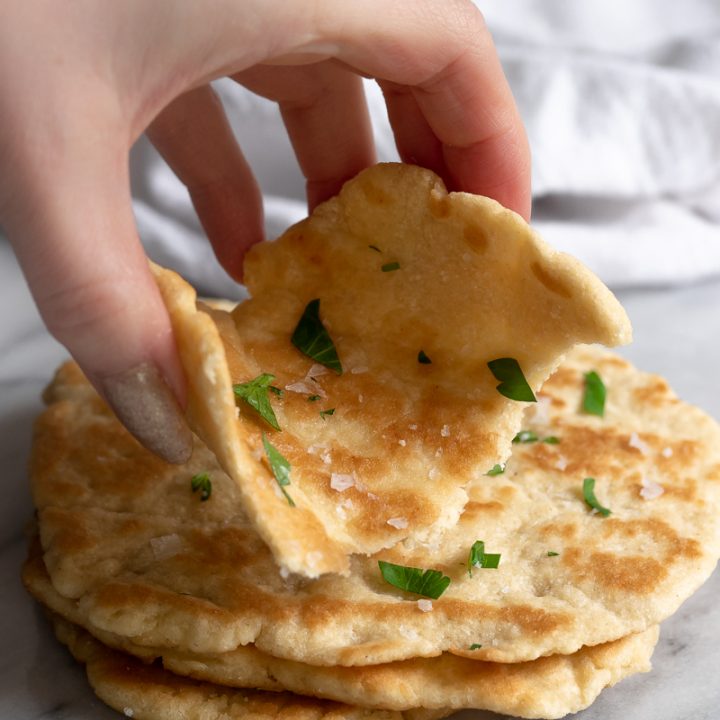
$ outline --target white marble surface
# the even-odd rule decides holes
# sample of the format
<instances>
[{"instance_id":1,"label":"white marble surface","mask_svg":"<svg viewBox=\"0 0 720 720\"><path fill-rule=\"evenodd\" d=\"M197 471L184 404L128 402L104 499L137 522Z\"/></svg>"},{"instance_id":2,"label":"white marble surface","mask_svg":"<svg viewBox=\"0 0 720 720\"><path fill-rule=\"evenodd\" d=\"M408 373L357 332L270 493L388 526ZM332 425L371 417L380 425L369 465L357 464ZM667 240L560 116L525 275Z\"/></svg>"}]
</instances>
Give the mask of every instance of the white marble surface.
<instances>
[{"instance_id":1,"label":"white marble surface","mask_svg":"<svg viewBox=\"0 0 720 720\"><path fill-rule=\"evenodd\" d=\"M45 334L10 251L0 239L0 470L4 476L0 523L0 718L10 720L62 719L99 720L121 717L96 700L85 681L84 674L52 638L49 628L22 589L18 574L24 554L23 530L32 513L25 472L33 418L40 409L39 394L65 352ZM674 617L664 623L652 674L635 677L604 693L592 707L577 716L583 720L720 720L720 572L716 572L700 591L685 603ZM682 397L701 406L718 418L720 410L720 281L688 288L626 291L621 296L635 327L635 343L623 352L639 367L664 374ZM467 712L460 715L467 720L488 720L496 716L487 713Z\"/></svg>"}]
</instances>

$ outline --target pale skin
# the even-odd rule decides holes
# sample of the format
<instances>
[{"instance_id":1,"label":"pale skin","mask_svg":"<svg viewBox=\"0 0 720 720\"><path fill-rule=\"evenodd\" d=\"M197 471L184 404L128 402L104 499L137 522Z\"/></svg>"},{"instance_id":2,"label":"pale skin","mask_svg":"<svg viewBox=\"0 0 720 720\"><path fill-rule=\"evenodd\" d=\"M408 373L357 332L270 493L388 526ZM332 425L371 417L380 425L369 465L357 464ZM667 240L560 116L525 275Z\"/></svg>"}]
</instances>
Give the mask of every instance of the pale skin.
<instances>
[{"instance_id":1,"label":"pale skin","mask_svg":"<svg viewBox=\"0 0 720 720\"><path fill-rule=\"evenodd\" d=\"M335 194L345 181L376 160L360 76L376 78L382 87L401 158L437 171L451 188L487 195L528 218L530 210L530 157L525 133L482 16L469 1L445 0L220 0L199 3L188 0L73 0L4 0L0 5L0 217L48 330L63 343L132 433L165 459L179 463L190 455L190 436L181 418L186 388L168 318L139 241L132 214L128 167L129 148L145 131L186 187L220 263L240 281L244 252L263 238L261 194L208 81L226 75L277 103L306 181L309 209Z\"/></svg>"}]
</instances>

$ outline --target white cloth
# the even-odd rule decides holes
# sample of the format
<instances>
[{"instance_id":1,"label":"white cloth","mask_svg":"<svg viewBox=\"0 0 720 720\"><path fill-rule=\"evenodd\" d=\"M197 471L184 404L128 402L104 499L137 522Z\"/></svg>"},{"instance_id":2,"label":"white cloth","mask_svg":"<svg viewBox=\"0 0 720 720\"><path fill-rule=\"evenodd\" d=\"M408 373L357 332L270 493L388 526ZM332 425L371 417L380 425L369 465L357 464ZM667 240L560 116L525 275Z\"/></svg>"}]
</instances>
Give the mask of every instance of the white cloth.
<instances>
[{"instance_id":1,"label":"white cloth","mask_svg":"<svg viewBox=\"0 0 720 720\"><path fill-rule=\"evenodd\" d=\"M503 64L528 130L533 155L534 225L550 243L579 257L613 287L688 283L720 275L720 4L715 0L584 0L504 0L500 2L478 2L495 37ZM144 140L132 154L137 219L141 235L152 257L178 269L205 292L238 296L238 290L215 261L188 202L186 192ZM272 237L304 215L303 182L275 106L227 80L216 83L238 138L264 190L267 234ZM397 159L381 95L375 83L367 81L366 88L380 160Z\"/></svg>"}]
</instances>

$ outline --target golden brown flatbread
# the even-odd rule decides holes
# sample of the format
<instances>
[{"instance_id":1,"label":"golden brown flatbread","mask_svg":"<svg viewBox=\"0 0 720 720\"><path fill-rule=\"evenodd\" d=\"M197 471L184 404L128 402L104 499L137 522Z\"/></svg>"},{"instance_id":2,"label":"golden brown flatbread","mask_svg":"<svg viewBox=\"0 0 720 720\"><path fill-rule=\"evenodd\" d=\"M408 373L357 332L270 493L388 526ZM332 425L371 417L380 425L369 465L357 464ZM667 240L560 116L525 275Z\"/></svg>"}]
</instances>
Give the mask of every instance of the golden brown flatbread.
<instances>
[{"instance_id":1,"label":"golden brown flatbread","mask_svg":"<svg viewBox=\"0 0 720 720\"><path fill-rule=\"evenodd\" d=\"M576 349L543 388L538 406L526 415L523 425L543 439L556 436L559 443L517 443L503 474L479 477L469 486L470 500L459 522L432 545L402 543L371 558L353 557L350 576L325 576L315 581L280 571L251 522L240 512L239 489L200 442L188 466L169 466L142 449L114 418L72 364L60 371L47 395L50 405L38 421L32 454L31 475L45 562L56 591L75 602L91 626L147 647L220 654L250 643L267 654L317 665L369 665L448 652L463 653L473 644L483 645L471 657L496 662L521 662L552 654L565 654L641 631L669 616L710 574L720 552L720 427L702 412L678 400L662 378L640 372L619 357L593 348ZM439 569L452 580L448 590L423 611L415 596L387 584L378 570L378 559L414 567ZM584 373L594 369L603 377L609 393L604 418L580 413ZM484 540L488 553L501 553L500 567L467 572L468 551L475 540ZM608 518L593 512L582 497L583 478L595 477L597 499L613 511ZM192 476L206 470L212 478L212 495L205 503L190 488Z\"/></svg>"},{"instance_id":2,"label":"golden brown flatbread","mask_svg":"<svg viewBox=\"0 0 720 720\"><path fill-rule=\"evenodd\" d=\"M348 572L350 553L373 553L406 538L427 542L454 525L467 500L466 485L506 458L526 403L503 396L487 363L504 358L516 361L534 390L547 378L565 352L578 343L624 344L630 340L630 322L616 299L591 272L574 259L547 246L520 217L489 199L462 193L447 193L438 176L418 167L388 164L370 168L345 185L339 196L319 206L310 218L290 228L280 239L255 246L246 257L245 278L251 298L231 312L211 311L212 320L196 308L194 291L174 274L156 267L156 277L169 310L190 387L189 417L193 426L240 488L240 503L281 567L313 578L328 572ZM266 373L272 374L282 397L269 394L280 432L243 403L237 404L231 384L248 382ZM291 464L290 485L279 488L267 461L262 433ZM337 357L332 354L322 330L328 333ZM299 327L306 329L305 338L294 338Z\"/></svg>"},{"instance_id":3,"label":"golden brown flatbread","mask_svg":"<svg viewBox=\"0 0 720 720\"><path fill-rule=\"evenodd\" d=\"M357 667L319 667L273 657L250 645L222 654L195 654L176 650L142 647L91 626L75 603L60 596L51 585L36 542L24 567L23 579L32 595L56 615L76 626L85 627L106 646L125 652L148 663L161 661L163 668L176 674L228 687L250 688L278 692L284 690L370 708L400 711L421 707L445 711L467 708L482 709L523 717L555 718L579 711L592 703L603 689L632 674L650 670L650 658L658 637L658 626L610 643L582 649L570 655L552 656L524 663L504 664L466 659L447 653L434 658L419 658L380 665Z\"/></svg>"}]
</instances>

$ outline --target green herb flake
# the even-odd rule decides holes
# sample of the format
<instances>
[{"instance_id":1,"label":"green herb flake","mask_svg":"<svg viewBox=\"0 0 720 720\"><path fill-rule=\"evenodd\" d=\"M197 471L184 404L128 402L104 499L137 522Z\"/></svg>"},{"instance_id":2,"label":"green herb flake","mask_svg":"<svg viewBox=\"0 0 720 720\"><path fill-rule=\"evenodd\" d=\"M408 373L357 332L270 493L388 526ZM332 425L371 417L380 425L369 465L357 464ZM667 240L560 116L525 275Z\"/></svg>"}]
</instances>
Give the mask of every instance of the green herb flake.
<instances>
[{"instance_id":1,"label":"green herb flake","mask_svg":"<svg viewBox=\"0 0 720 720\"><path fill-rule=\"evenodd\" d=\"M329 408L331 409L322 410L320 411L320 415L324 421L326 417L331 416L335 413L335 408Z\"/></svg>"},{"instance_id":2,"label":"green herb flake","mask_svg":"<svg viewBox=\"0 0 720 720\"><path fill-rule=\"evenodd\" d=\"M305 355L340 375L344 372L333 342L319 316L320 299L314 299L308 303L291 338L292 344Z\"/></svg>"},{"instance_id":3,"label":"green herb flake","mask_svg":"<svg viewBox=\"0 0 720 720\"><path fill-rule=\"evenodd\" d=\"M287 459L272 445L263 432L262 440L266 455L273 474L283 494L291 507L295 507L295 504L291 497L285 489L290 483L290 476L291 466Z\"/></svg>"},{"instance_id":4,"label":"green herb flake","mask_svg":"<svg viewBox=\"0 0 720 720\"><path fill-rule=\"evenodd\" d=\"M604 517L611 515L611 510L601 505L595 496L594 492L595 482L595 478L588 477L583 480L583 495L586 503Z\"/></svg>"},{"instance_id":5,"label":"green herb flake","mask_svg":"<svg viewBox=\"0 0 720 720\"><path fill-rule=\"evenodd\" d=\"M487 363L488 366L495 378L501 382L496 388L500 394L512 400L530 402L537 402L536 398L532 390L526 380L517 360L513 358L500 358Z\"/></svg>"},{"instance_id":6,"label":"green herb flake","mask_svg":"<svg viewBox=\"0 0 720 720\"><path fill-rule=\"evenodd\" d=\"M584 391L582 403L582 408L585 413L603 417L604 413L606 396L606 388L601 378L597 372L594 370L584 374Z\"/></svg>"},{"instance_id":7,"label":"green herb flake","mask_svg":"<svg viewBox=\"0 0 720 720\"><path fill-rule=\"evenodd\" d=\"M543 443L548 444L555 445L560 443L560 439L558 437L554 436L547 436L549 437L545 437L542 441Z\"/></svg>"},{"instance_id":8,"label":"green herb flake","mask_svg":"<svg viewBox=\"0 0 720 720\"><path fill-rule=\"evenodd\" d=\"M467 563L468 573L472 578L472 571L473 567L484 569L494 569L498 568L501 556L500 554L490 553L485 553L485 548L484 541L477 540L473 544L469 553Z\"/></svg>"},{"instance_id":9,"label":"green herb flake","mask_svg":"<svg viewBox=\"0 0 720 720\"><path fill-rule=\"evenodd\" d=\"M377 252L379 253L383 252L377 246L370 244L372 245L368 245L368 248Z\"/></svg>"},{"instance_id":10,"label":"green herb flake","mask_svg":"<svg viewBox=\"0 0 720 720\"><path fill-rule=\"evenodd\" d=\"M272 389L270 383L274 380L275 376L268 373L264 373L253 379L247 382L233 385L233 390L236 396L244 401L259 413L262 418L276 430L281 430L269 400L268 391ZM277 392L276 388L273 392Z\"/></svg>"},{"instance_id":11,"label":"green herb flake","mask_svg":"<svg viewBox=\"0 0 720 720\"><path fill-rule=\"evenodd\" d=\"M536 442L539 440L537 434L532 431L528 430L522 430L515 435L511 443L519 444L518 443L524 444Z\"/></svg>"},{"instance_id":12,"label":"green herb flake","mask_svg":"<svg viewBox=\"0 0 720 720\"><path fill-rule=\"evenodd\" d=\"M554 557L559 556L559 553L555 551L547 551L547 557Z\"/></svg>"},{"instance_id":13,"label":"green herb flake","mask_svg":"<svg viewBox=\"0 0 720 720\"><path fill-rule=\"evenodd\" d=\"M469 646L469 650L472 651L477 650L482 648L482 644L476 643L474 643Z\"/></svg>"},{"instance_id":14,"label":"green herb flake","mask_svg":"<svg viewBox=\"0 0 720 720\"><path fill-rule=\"evenodd\" d=\"M269 385L268 390L272 392L279 397L283 397L284 395L284 390L275 386L270 386Z\"/></svg>"},{"instance_id":15,"label":"green herb flake","mask_svg":"<svg viewBox=\"0 0 720 720\"><path fill-rule=\"evenodd\" d=\"M451 581L449 577L443 575L441 571L431 569L425 570L418 568L402 566L380 560L378 564L383 578L387 583L403 590L434 599L439 598L449 586Z\"/></svg>"},{"instance_id":16,"label":"green herb flake","mask_svg":"<svg viewBox=\"0 0 720 720\"><path fill-rule=\"evenodd\" d=\"M418 363L423 364L432 364L432 361L428 355L421 349L418 354L417 359Z\"/></svg>"},{"instance_id":17,"label":"green herb flake","mask_svg":"<svg viewBox=\"0 0 720 720\"><path fill-rule=\"evenodd\" d=\"M382 272L392 272L400 269L400 264L396 261L384 264L380 267Z\"/></svg>"},{"instance_id":18,"label":"green herb flake","mask_svg":"<svg viewBox=\"0 0 720 720\"><path fill-rule=\"evenodd\" d=\"M208 472L197 474L191 478L191 488L193 493L200 491L200 497L201 501L206 501L210 498L212 491L212 484Z\"/></svg>"},{"instance_id":19,"label":"green herb flake","mask_svg":"<svg viewBox=\"0 0 720 720\"><path fill-rule=\"evenodd\" d=\"M499 464L495 464L486 474L486 475L491 477L499 475L504 473L505 469L504 465Z\"/></svg>"},{"instance_id":20,"label":"green herb flake","mask_svg":"<svg viewBox=\"0 0 720 720\"><path fill-rule=\"evenodd\" d=\"M321 397L321 396L316 394L308 397L307 400L309 402L314 402L318 401Z\"/></svg>"}]
</instances>

